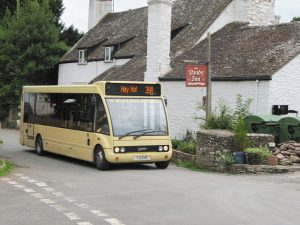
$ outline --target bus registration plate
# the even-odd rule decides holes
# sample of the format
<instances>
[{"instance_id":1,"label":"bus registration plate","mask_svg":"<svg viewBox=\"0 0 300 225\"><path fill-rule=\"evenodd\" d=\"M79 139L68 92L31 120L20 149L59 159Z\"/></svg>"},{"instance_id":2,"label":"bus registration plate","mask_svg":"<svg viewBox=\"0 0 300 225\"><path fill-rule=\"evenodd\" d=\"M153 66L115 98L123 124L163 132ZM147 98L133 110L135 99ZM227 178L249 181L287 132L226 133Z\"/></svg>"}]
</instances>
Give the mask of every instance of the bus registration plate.
<instances>
[{"instance_id":1,"label":"bus registration plate","mask_svg":"<svg viewBox=\"0 0 300 225\"><path fill-rule=\"evenodd\" d=\"M148 155L138 155L140 156L135 156L134 159L136 161L144 161L151 160L151 157Z\"/></svg>"}]
</instances>

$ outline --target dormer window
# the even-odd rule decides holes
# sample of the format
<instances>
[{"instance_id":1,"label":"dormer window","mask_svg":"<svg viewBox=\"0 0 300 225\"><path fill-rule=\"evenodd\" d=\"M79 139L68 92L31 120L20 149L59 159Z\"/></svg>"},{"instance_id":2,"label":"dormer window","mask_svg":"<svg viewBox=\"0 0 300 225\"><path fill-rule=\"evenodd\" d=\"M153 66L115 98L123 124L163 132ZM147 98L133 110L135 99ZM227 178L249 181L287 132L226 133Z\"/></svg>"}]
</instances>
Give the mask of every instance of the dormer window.
<instances>
[{"instance_id":1,"label":"dormer window","mask_svg":"<svg viewBox=\"0 0 300 225\"><path fill-rule=\"evenodd\" d=\"M113 53L114 47L110 46L112 47L105 47L105 51L104 62L112 62L113 57Z\"/></svg>"},{"instance_id":2,"label":"dormer window","mask_svg":"<svg viewBox=\"0 0 300 225\"><path fill-rule=\"evenodd\" d=\"M81 64L87 64L87 49L81 49L83 50L79 50L79 58L78 63Z\"/></svg>"}]
</instances>

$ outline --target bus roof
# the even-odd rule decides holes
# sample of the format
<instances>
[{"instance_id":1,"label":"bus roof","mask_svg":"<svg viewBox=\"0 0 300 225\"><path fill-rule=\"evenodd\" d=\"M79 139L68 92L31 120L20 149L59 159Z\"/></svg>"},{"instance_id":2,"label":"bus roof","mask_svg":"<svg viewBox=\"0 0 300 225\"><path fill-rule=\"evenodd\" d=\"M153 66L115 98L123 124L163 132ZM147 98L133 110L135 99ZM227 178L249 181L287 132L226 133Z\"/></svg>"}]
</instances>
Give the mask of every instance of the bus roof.
<instances>
[{"instance_id":1,"label":"bus roof","mask_svg":"<svg viewBox=\"0 0 300 225\"><path fill-rule=\"evenodd\" d=\"M104 97L104 95L125 96L161 96L161 88L159 83L152 82L126 81L99 81L92 84L63 85L54 85L32 86L23 86L23 92L44 93L101 93ZM150 87L154 92L156 89L156 92L151 93ZM136 87L139 87L139 89L143 88L142 92ZM143 90L146 88L148 88L148 92ZM122 88L123 86L126 87L121 90L117 90ZM111 89L108 91L108 87ZM125 89L125 92L121 91Z\"/></svg>"}]
</instances>

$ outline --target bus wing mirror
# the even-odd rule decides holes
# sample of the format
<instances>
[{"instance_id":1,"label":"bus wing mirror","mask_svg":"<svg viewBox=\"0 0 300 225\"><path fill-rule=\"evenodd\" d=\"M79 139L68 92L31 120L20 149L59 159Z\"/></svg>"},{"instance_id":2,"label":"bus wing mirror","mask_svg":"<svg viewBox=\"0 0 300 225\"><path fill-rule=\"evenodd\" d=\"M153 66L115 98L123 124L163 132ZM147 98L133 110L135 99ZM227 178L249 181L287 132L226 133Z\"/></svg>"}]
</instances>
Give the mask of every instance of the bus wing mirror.
<instances>
[{"instance_id":1,"label":"bus wing mirror","mask_svg":"<svg viewBox=\"0 0 300 225\"><path fill-rule=\"evenodd\" d=\"M167 107L168 102L167 97L164 96L163 99L164 97L164 102Z\"/></svg>"}]
</instances>

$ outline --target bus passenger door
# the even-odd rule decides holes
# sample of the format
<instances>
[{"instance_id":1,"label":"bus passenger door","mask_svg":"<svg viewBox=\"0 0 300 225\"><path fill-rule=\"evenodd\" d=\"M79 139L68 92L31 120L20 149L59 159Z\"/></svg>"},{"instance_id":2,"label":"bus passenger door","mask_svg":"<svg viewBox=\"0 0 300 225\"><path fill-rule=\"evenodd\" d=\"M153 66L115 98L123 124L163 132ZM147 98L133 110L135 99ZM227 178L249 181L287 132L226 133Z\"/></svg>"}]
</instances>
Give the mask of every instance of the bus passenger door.
<instances>
[{"instance_id":1,"label":"bus passenger door","mask_svg":"<svg viewBox=\"0 0 300 225\"><path fill-rule=\"evenodd\" d=\"M34 139L34 124L27 124L27 138L30 139Z\"/></svg>"},{"instance_id":2,"label":"bus passenger door","mask_svg":"<svg viewBox=\"0 0 300 225\"><path fill-rule=\"evenodd\" d=\"M26 93L24 97L25 97L24 106L24 127L26 130L27 138L26 144L31 147L33 147L35 146L34 139L34 125L35 99L35 94L31 93Z\"/></svg>"}]
</instances>

